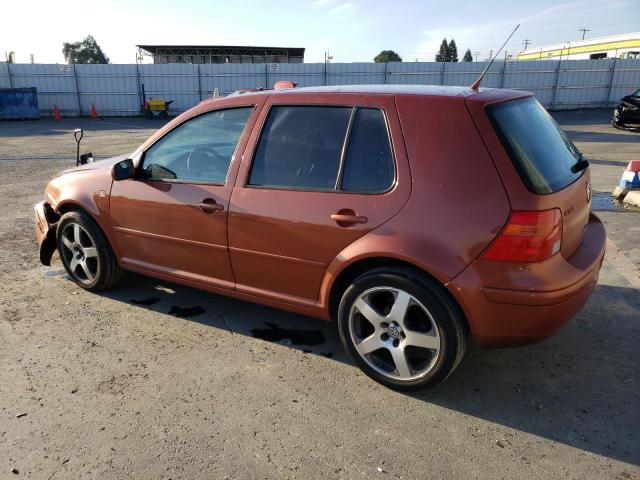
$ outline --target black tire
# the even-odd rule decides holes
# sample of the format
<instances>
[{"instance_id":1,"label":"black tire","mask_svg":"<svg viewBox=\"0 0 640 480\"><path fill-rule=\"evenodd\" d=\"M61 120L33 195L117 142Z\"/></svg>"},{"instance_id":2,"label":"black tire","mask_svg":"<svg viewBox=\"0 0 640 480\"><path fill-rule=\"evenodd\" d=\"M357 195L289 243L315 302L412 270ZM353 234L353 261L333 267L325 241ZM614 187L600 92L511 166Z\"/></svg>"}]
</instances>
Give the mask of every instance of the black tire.
<instances>
[{"instance_id":1,"label":"black tire","mask_svg":"<svg viewBox=\"0 0 640 480\"><path fill-rule=\"evenodd\" d=\"M105 235L95 221L86 213L80 210L76 210L63 215L58 223L56 234L56 242L59 255L66 271L76 284L89 291L101 291L112 287L120 281L123 275L123 271L118 265L116 257ZM94 277L84 274L85 269L77 265L71 269L74 255L85 257L83 253L93 248L96 248L91 257L87 253L86 258L82 258ZM69 237L69 232L75 232L75 225L79 225L80 240L76 242L73 236ZM78 251L70 249L70 241Z\"/></svg>"},{"instance_id":2,"label":"black tire","mask_svg":"<svg viewBox=\"0 0 640 480\"><path fill-rule=\"evenodd\" d=\"M444 381L457 367L465 354L470 340L468 326L460 309L443 287L424 275L407 268L392 269L388 268L379 268L367 272L356 278L343 294L338 311L338 327L342 344L353 360L369 377L390 388L403 391L419 390L433 387ZM352 311L358 313L353 304L364 294L381 289L383 293L386 288L405 292L419 302L418 307L424 307L431 319L431 329L436 328L440 343L439 350L434 355L431 366L427 368L420 378L408 379L394 378L401 373L399 369L389 374L383 374L369 364L379 362L366 355L366 361L356 348L350 327ZM374 351L374 354L383 353L386 348ZM409 361L411 375L415 373ZM387 334L384 341L392 340ZM403 347L403 358L407 359L405 351ZM374 338L375 333L367 338ZM401 336L399 342L403 341Z\"/></svg>"}]
</instances>

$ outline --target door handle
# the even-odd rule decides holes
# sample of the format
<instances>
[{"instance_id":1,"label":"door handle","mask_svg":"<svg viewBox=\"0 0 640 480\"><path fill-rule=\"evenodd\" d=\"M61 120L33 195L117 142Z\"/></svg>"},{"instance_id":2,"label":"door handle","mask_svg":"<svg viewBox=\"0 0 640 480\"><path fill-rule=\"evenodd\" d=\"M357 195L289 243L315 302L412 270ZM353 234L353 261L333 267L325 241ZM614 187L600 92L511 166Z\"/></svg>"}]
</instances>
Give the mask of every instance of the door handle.
<instances>
[{"instance_id":1,"label":"door handle","mask_svg":"<svg viewBox=\"0 0 640 480\"><path fill-rule=\"evenodd\" d=\"M348 210L341 210L337 213L331 215L331 219L336 222L339 226L343 227L352 226L356 224L366 224L369 219L365 216L356 215L354 211L346 209Z\"/></svg>"},{"instance_id":2,"label":"door handle","mask_svg":"<svg viewBox=\"0 0 640 480\"><path fill-rule=\"evenodd\" d=\"M205 198L202 202L197 204L196 207L203 211L206 214L214 214L224 210L224 206L217 203L214 199L210 198Z\"/></svg>"}]
</instances>

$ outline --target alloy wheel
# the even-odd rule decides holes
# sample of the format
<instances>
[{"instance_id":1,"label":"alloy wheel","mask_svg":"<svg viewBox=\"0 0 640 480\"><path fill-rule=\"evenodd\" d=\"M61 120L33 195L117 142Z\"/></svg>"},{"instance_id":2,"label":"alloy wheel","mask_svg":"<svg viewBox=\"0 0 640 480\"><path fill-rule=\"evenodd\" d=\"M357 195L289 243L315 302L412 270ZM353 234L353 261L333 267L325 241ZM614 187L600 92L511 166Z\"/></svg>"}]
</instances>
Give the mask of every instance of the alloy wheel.
<instances>
[{"instance_id":1,"label":"alloy wheel","mask_svg":"<svg viewBox=\"0 0 640 480\"><path fill-rule=\"evenodd\" d=\"M390 287L374 287L360 294L352 305L349 315L349 331L353 345L360 356L369 366L382 375L395 380L416 380L428 374L437 362L441 349L441 338L434 320L430 312L416 297L401 289Z\"/></svg>"},{"instance_id":2,"label":"alloy wheel","mask_svg":"<svg viewBox=\"0 0 640 480\"><path fill-rule=\"evenodd\" d=\"M79 224L74 222L70 222L64 226L61 236L61 251L63 260L71 273L74 277L74 279L84 284L90 284L94 282L99 268L99 259L95 242L87 230Z\"/></svg>"}]
</instances>

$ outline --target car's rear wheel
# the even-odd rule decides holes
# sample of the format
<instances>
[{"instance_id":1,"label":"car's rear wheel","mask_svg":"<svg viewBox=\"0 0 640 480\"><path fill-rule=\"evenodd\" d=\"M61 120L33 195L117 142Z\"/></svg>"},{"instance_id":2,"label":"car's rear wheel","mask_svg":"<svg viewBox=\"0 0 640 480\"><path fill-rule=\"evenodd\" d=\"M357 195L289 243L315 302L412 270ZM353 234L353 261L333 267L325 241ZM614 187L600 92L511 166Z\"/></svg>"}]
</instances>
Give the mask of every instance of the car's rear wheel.
<instances>
[{"instance_id":1,"label":"car's rear wheel","mask_svg":"<svg viewBox=\"0 0 640 480\"><path fill-rule=\"evenodd\" d=\"M415 390L434 386L443 381L457 366L464 355L468 342L468 330L459 308L442 288L429 279L411 270L392 270L385 268L371 271L358 277L344 294L338 310L338 323L342 343L354 361L368 376L389 387L400 390Z\"/></svg>"},{"instance_id":2,"label":"car's rear wheel","mask_svg":"<svg viewBox=\"0 0 640 480\"><path fill-rule=\"evenodd\" d=\"M119 267L114 253L104 234L92 218L87 214L81 211L73 211L63 215L58 224L56 235L58 251L63 264L70 277L80 286L86 290L95 291L103 290L111 287L120 281L123 273Z\"/></svg>"}]
</instances>

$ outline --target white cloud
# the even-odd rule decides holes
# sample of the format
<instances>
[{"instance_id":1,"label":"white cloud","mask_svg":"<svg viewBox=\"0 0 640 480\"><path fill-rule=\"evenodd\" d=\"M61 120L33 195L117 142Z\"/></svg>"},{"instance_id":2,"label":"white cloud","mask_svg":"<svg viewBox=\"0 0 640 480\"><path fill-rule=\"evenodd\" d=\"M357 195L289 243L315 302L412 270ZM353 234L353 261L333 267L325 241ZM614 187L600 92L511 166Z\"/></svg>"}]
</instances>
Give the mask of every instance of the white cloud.
<instances>
[{"instance_id":1,"label":"white cloud","mask_svg":"<svg viewBox=\"0 0 640 480\"><path fill-rule=\"evenodd\" d=\"M347 14L353 12L356 8L356 6L351 2L347 2L342 4L335 7L328 11L328 14L332 15Z\"/></svg>"}]
</instances>

